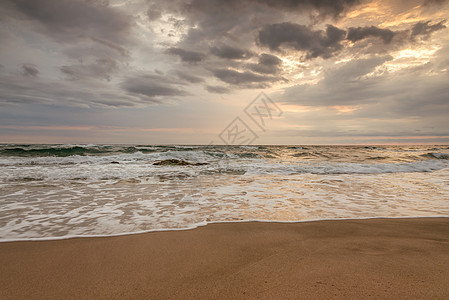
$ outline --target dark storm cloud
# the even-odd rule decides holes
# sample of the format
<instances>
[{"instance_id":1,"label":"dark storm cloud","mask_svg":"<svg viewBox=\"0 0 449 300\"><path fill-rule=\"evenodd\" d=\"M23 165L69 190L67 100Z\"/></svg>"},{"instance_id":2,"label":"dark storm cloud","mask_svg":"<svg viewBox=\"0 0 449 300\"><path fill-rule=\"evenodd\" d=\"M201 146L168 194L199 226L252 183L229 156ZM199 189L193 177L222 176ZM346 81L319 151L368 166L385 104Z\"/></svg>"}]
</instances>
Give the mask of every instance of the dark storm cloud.
<instances>
[{"instance_id":1,"label":"dark storm cloud","mask_svg":"<svg viewBox=\"0 0 449 300\"><path fill-rule=\"evenodd\" d=\"M230 41L239 42L240 47L248 45L254 31L259 29L266 24L278 22L285 19L286 14L295 13L301 16L311 16L315 20L321 20L327 17L336 18L343 16L346 12L354 8L362 1L356 0L282 0L278 1L272 0L231 0L227 1L217 0L193 0L189 1L173 0L165 1L151 1L148 5L149 10L155 9L164 13L182 16L187 33L177 46L182 48L191 47L196 47L200 44L215 44L210 41Z\"/></svg>"},{"instance_id":2,"label":"dark storm cloud","mask_svg":"<svg viewBox=\"0 0 449 300\"><path fill-rule=\"evenodd\" d=\"M221 94L226 94L231 92L231 90L229 88L221 86L213 86L207 85L206 88L207 91L212 93Z\"/></svg>"},{"instance_id":3,"label":"dark storm cloud","mask_svg":"<svg viewBox=\"0 0 449 300\"><path fill-rule=\"evenodd\" d=\"M159 19L162 15L162 14L160 10L157 6L158 5L152 4L154 5L150 5L147 11L147 15L150 21L153 21Z\"/></svg>"},{"instance_id":4,"label":"dark storm cloud","mask_svg":"<svg viewBox=\"0 0 449 300\"><path fill-rule=\"evenodd\" d=\"M385 29L379 28L375 26L369 26L365 27L358 27L356 28L352 27L348 29L347 39L351 41L352 42L356 42L360 40L364 39L368 37L376 37L380 38L384 41L383 42L387 44L391 42L395 34L396 33L388 29Z\"/></svg>"},{"instance_id":5,"label":"dark storm cloud","mask_svg":"<svg viewBox=\"0 0 449 300\"><path fill-rule=\"evenodd\" d=\"M61 64L68 65L74 64L74 61L81 63L91 62L96 60L105 58L112 59L116 61L122 65L130 62L133 58L131 54L131 47L129 50L114 44L106 45L105 43L92 39L85 39L87 40L80 41L74 44L67 45L65 44L61 48L60 53L67 57L69 61Z\"/></svg>"},{"instance_id":6,"label":"dark storm cloud","mask_svg":"<svg viewBox=\"0 0 449 300\"><path fill-rule=\"evenodd\" d=\"M238 86L255 87L253 88L267 87L276 81L279 81L280 79L273 76L259 75L248 71L240 72L235 70L227 69L216 69L212 71L215 77L221 80L226 83Z\"/></svg>"},{"instance_id":7,"label":"dark storm cloud","mask_svg":"<svg viewBox=\"0 0 449 300\"><path fill-rule=\"evenodd\" d=\"M441 5L449 1L447 0L425 0L423 4L423 6L437 5Z\"/></svg>"},{"instance_id":8,"label":"dark storm cloud","mask_svg":"<svg viewBox=\"0 0 449 300\"><path fill-rule=\"evenodd\" d=\"M113 72L117 71L118 65L116 61L112 59L107 58L97 59L92 63L88 64L83 64L63 66L59 70L66 75L71 79L74 80L90 78L103 78L109 81Z\"/></svg>"},{"instance_id":9,"label":"dark storm cloud","mask_svg":"<svg viewBox=\"0 0 449 300\"><path fill-rule=\"evenodd\" d=\"M286 22L282 23L274 24L264 26L259 32L258 36L258 40L261 45L269 47L271 50L280 51L282 47L290 48L295 50L307 52L307 58L314 58L319 57L328 58L338 51L342 48L341 41L343 41L346 33L345 31L331 25L328 25L326 31L318 30L314 30L309 27L302 25Z\"/></svg>"},{"instance_id":10,"label":"dark storm cloud","mask_svg":"<svg viewBox=\"0 0 449 300\"><path fill-rule=\"evenodd\" d=\"M212 47L210 51L212 54L218 57L225 59L247 59L253 56L252 52L245 49L223 45L221 46L217 47Z\"/></svg>"},{"instance_id":11,"label":"dark storm cloud","mask_svg":"<svg viewBox=\"0 0 449 300\"><path fill-rule=\"evenodd\" d=\"M204 79L200 77L196 76L195 76L178 70L173 72L178 78L184 81L191 83L199 83L204 82Z\"/></svg>"},{"instance_id":12,"label":"dark storm cloud","mask_svg":"<svg viewBox=\"0 0 449 300\"><path fill-rule=\"evenodd\" d=\"M350 27L346 31L328 24L326 31L318 30L314 30L307 26L288 22L266 25L258 32L258 41L260 45L266 46L271 50L281 52L288 49L292 49L306 53L306 59L317 58L315 57L329 58L339 53L343 48L343 41L347 40L354 43L361 42L361 45L350 49L354 53L361 51L365 53L388 53L409 45L411 41L414 42L416 37L420 36L425 39L429 38L432 33L446 28L445 23L446 19L437 23L431 24L431 21L421 22L415 24L409 29L394 31L388 28L380 28L375 26L355 27ZM377 38L384 43L383 45L370 38Z\"/></svg>"},{"instance_id":13,"label":"dark storm cloud","mask_svg":"<svg viewBox=\"0 0 449 300\"><path fill-rule=\"evenodd\" d=\"M282 62L278 57L270 54L269 54L264 53L259 56L259 64L269 66L276 66L281 64Z\"/></svg>"},{"instance_id":14,"label":"dark storm cloud","mask_svg":"<svg viewBox=\"0 0 449 300\"><path fill-rule=\"evenodd\" d=\"M130 54L130 52L126 49L125 48L118 45L102 39L92 37L91 39L95 42L96 42L109 48L118 52L121 56L128 57Z\"/></svg>"},{"instance_id":15,"label":"dark storm cloud","mask_svg":"<svg viewBox=\"0 0 449 300\"><path fill-rule=\"evenodd\" d=\"M131 17L114 8L110 7L103 1L60 0L56 1L52 0L4 0L13 4L18 13L11 12L12 17L22 18L24 17L39 23L42 27L35 27L39 30L59 41L66 42L72 42L82 38L92 37L116 42L126 40L132 23Z\"/></svg>"},{"instance_id":16,"label":"dark storm cloud","mask_svg":"<svg viewBox=\"0 0 449 300\"><path fill-rule=\"evenodd\" d=\"M276 74L280 71L280 67L282 63L282 61L277 57L273 55L264 53L259 56L258 64L249 64L248 67L251 70L258 73L267 74Z\"/></svg>"},{"instance_id":17,"label":"dark storm cloud","mask_svg":"<svg viewBox=\"0 0 449 300\"><path fill-rule=\"evenodd\" d=\"M103 71L87 66L73 66L64 70L72 76L86 76L77 79L81 80L50 80L37 76L33 76L32 80L17 72L0 73L0 106L8 106L22 104L39 104L74 107L130 107L161 103L165 101L170 101L171 97L189 95L179 87L185 86L185 81L181 81L173 76L153 74L136 74L129 76L119 85L110 83L104 80L91 80L100 75L104 75Z\"/></svg>"},{"instance_id":18,"label":"dark storm cloud","mask_svg":"<svg viewBox=\"0 0 449 300\"><path fill-rule=\"evenodd\" d=\"M417 36L423 36L424 38L428 38L433 32L441 30L446 28L447 27L443 24L447 21L443 20L438 23L432 24L429 23L432 21L420 22L418 23L413 26L411 30L411 37L414 38Z\"/></svg>"},{"instance_id":19,"label":"dark storm cloud","mask_svg":"<svg viewBox=\"0 0 449 300\"><path fill-rule=\"evenodd\" d=\"M0 10L0 15L5 15L14 33L14 28L23 28L25 36L40 40L36 45L38 50L43 44L48 43L48 47L72 59L69 63L62 60L57 68L70 79L77 79L98 78L110 80L113 73L118 71L123 62L130 59L130 52L126 47L134 45L131 29L134 24L133 19L123 10L109 6L108 1L98 0L4 0L4 10ZM73 59L79 60L79 64L74 64ZM27 69L26 74L32 75ZM51 62L51 55L47 56ZM26 37L25 42L30 39Z\"/></svg>"},{"instance_id":20,"label":"dark storm cloud","mask_svg":"<svg viewBox=\"0 0 449 300\"><path fill-rule=\"evenodd\" d=\"M165 9L169 8L174 9L175 7L180 11L190 14L208 14L214 12L214 13L227 10L232 11L237 15L249 7L262 6L277 10L283 11L312 12L323 17L329 16L335 18L342 16L347 11L361 3L361 0L276 0L230 0L226 1L218 0L194 0L189 2L183 1L167 1ZM154 10L154 4L152 4L153 8Z\"/></svg>"},{"instance_id":21,"label":"dark storm cloud","mask_svg":"<svg viewBox=\"0 0 449 300\"><path fill-rule=\"evenodd\" d=\"M282 0L278 1L274 0L256 0L247 2L253 2L262 3L275 8L286 10L296 10L300 11L307 10L314 10L318 12L321 16L330 16L334 18L340 17L344 12L362 2L358 0L336 0L332 1L326 0Z\"/></svg>"},{"instance_id":22,"label":"dark storm cloud","mask_svg":"<svg viewBox=\"0 0 449 300\"><path fill-rule=\"evenodd\" d=\"M185 27L186 34L176 46L186 49L196 49L207 48L211 45L216 46L222 42L225 44L230 40L234 42L238 42L239 47L245 48L246 44L253 41L246 38L250 36L251 32L266 22L266 19L270 20L281 16L280 11L259 3L250 1L242 1L232 0L228 1L216 0L194 0L190 1L174 0L169 0L165 1L154 1L149 4L150 7L154 5L165 14L170 14L178 16L183 19L183 23Z\"/></svg>"},{"instance_id":23,"label":"dark storm cloud","mask_svg":"<svg viewBox=\"0 0 449 300\"><path fill-rule=\"evenodd\" d=\"M148 100L140 97L129 95L114 86L106 85L104 83L92 82L84 82L82 88L71 81L59 81L43 80L38 77L31 80L24 79L22 75L18 76L12 75L0 75L0 105L35 104L41 104L63 106L90 107L119 107L140 105L144 103L148 103Z\"/></svg>"},{"instance_id":24,"label":"dark storm cloud","mask_svg":"<svg viewBox=\"0 0 449 300\"><path fill-rule=\"evenodd\" d=\"M355 44L351 47L347 49L353 53L376 54L386 54L406 48L417 42L419 38L426 40L435 32L447 28L444 24L446 20L444 20L431 25L430 21L416 23L407 29L394 31L388 28L381 28L374 26L358 27L356 28L352 27L348 29L347 39Z\"/></svg>"},{"instance_id":25,"label":"dark storm cloud","mask_svg":"<svg viewBox=\"0 0 449 300\"><path fill-rule=\"evenodd\" d=\"M171 55L175 55L180 57L183 62L193 63L197 63L203 60L205 60L204 59L206 55L203 53L198 52L194 51L185 50L181 48L172 47L166 50L166 52Z\"/></svg>"},{"instance_id":26,"label":"dark storm cloud","mask_svg":"<svg viewBox=\"0 0 449 300\"><path fill-rule=\"evenodd\" d=\"M24 63L26 64L22 64L22 71L23 76L36 77L38 76L39 72L36 65L28 63Z\"/></svg>"},{"instance_id":27,"label":"dark storm cloud","mask_svg":"<svg viewBox=\"0 0 449 300\"><path fill-rule=\"evenodd\" d=\"M175 86L180 83L169 78L160 75L144 74L127 78L121 85L122 88L128 92L134 95L143 96L146 98L153 100L156 98L163 96L183 96L189 94Z\"/></svg>"}]
</instances>

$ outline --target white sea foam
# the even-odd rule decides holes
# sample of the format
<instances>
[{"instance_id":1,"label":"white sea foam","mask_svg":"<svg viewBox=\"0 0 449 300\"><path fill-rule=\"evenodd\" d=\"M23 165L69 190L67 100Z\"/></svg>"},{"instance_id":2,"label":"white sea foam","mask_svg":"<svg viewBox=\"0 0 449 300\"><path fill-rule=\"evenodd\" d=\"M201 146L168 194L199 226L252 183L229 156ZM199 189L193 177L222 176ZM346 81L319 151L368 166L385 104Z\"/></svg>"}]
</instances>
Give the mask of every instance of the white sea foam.
<instances>
[{"instance_id":1,"label":"white sea foam","mask_svg":"<svg viewBox=\"0 0 449 300\"><path fill-rule=\"evenodd\" d=\"M250 220L291 222L324 219L424 216L449 216L449 162L444 149L429 153L429 147L418 147L412 157L407 151L412 149L391 148L380 149L325 147L256 147L248 148L236 147L138 146L125 148L131 153L124 153L114 146L106 154L58 156L27 154L20 150L15 156L8 153L0 157L0 240L53 239L80 236L102 236L162 230L173 230L189 228L212 222L229 222ZM152 163L166 159L177 159L208 164L195 166L157 166ZM298 153L313 154L312 158L294 157ZM69 149L78 145L66 146L56 146ZM95 144L88 148L103 149ZM157 152L141 152L153 149Z\"/></svg>"}]
</instances>

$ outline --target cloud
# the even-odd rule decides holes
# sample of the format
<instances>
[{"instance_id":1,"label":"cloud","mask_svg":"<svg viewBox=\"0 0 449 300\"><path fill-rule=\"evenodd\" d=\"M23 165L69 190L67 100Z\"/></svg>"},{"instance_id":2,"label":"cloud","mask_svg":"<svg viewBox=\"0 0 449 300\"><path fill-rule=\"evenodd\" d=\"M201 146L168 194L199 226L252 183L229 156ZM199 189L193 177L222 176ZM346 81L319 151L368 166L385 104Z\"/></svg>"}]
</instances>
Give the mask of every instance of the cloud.
<instances>
[{"instance_id":1,"label":"cloud","mask_svg":"<svg viewBox=\"0 0 449 300\"><path fill-rule=\"evenodd\" d=\"M386 62L392 60L394 57L387 55L385 56L376 56L368 58L363 59L353 60L344 64L340 65L338 68L329 70L327 72L327 76L322 82L329 86L330 85L337 86L343 83L352 83L356 80L358 80L363 76L370 73L375 70L376 67L380 66Z\"/></svg>"},{"instance_id":2,"label":"cloud","mask_svg":"<svg viewBox=\"0 0 449 300\"><path fill-rule=\"evenodd\" d=\"M158 19L162 16L160 9L158 9L157 5L153 4L151 5L150 5L147 11L147 15L150 21L154 21Z\"/></svg>"},{"instance_id":3,"label":"cloud","mask_svg":"<svg viewBox=\"0 0 449 300\"><path fill-rule=\"evenodd\" d=\"M125 48L111 42L98 38L96 38L92 37L91 39L96 42L109 48L118 52L121 56L125 57L129 57L130 56L130 52L126 49Z\"/></svg>"},{"instance_id":4,"label":"cloud","mask_svg":"<svg viewBox=\"0 0 449 300\"><path fill-rule=\"evenodd\" d=\"M74 80L90 78L103 78L109 81L113 72L117 71L118 65L116 61L112 59L106 58L96 59L93 63L87 64L68 65L60 67L60 71L66 75L71 79Z\"/></svg>"},{"instance_id":5,"label":"cloud","mask_svg":"<svg viewBox=\"0 0 449 300\"><path fill-rule=\"evenodd\" d=\"M136 44L132 32L134 21L127 11L117 7L109 6L108 1L96 0L4 0L0 12L0 18L4 16L6 24L9 24L7 32L18 37L10 44L17 43L29 48L17 52L18 58L25 53L23 60L28 60L29 56L37 55L41 58L45 57L46 61L44 64L47 76L57 76L50 68L61 71L68 78L74 80L97 78L111 80L111 74L118 72L120 67L132 59L130 48ZM49 51L48 55L44 55L41 51ZM28 76L32 74L26 70ZM79 63L74 63L74 58ZM67 57L71 61L65 61ZM15 47L11 44L10 49Z\"/></svg>"},{"instance_id":6,"label":"cloud","mask_svg":"<svg viewBox=\"0 0 449 300\"><path fill-rule=\"evenodd\" d=\"M86 80L53 80L39 77L27 78L22 74L14 73L0 73L0 106L9 105L23 105L34 104L55 105L61 107L127 107L144 106L163 103L173 100L173 97L190 95L181 88L185 83L179 80L174 77L154 74L135 74L128 76L119 84L113 83L103 80L88 80L90 77L83 78Z\"/></svg>"},{"instance_id":7,"label":"cloud","mask_svg":"<svg viewBox=\"0 0 449 300\"><path fill-rule=\"evenodd\" d=\"M145 99L148 99L152 101L162 96L184 96L189 94L175 86L180 84L180 83L169 78L160 75L146 74L142 74L127 78L121 85L122 88L133 95L141 96Z\"/></svg>"},{"instance_id":8,"label":"cloud","mask_svg":"<svg viewBox=\"0 0 449 300\"><path fill-rule=\"evenodd\" d=\"M440 5L442 5L448 1L446 0L425 0L423 4L423 6Z\"/></svg>"},{"instance_id":9,"label":"cloud","mask_svg":"<svg viewBox=\"0 0 449 300\"><path fill-rule=\"evenodd\" d=\"M352 27L348 29L347 39L351 41L352 42L356 42L360 40L364 39L368 37L378 37L382 39L385 44L387 44L391 42L395 34L396 33L388 29L385 29L379 28L375 26L367 26L365 27L358 27L356 28Z\"/></svg>"},{"instance_id":10,"label":"cloud","mask_svg":"<svg viewBox=\"0 0 449 300\"><path fill-rule=\"evenodd\" d=\"M255 72L265 74L276 74L280 72L280 67L282 64L282 60L281 60L276 56L269 54L264 53L259 56L258 64L250 64L248 65L249 69Z\"/></svg>"},{"instance_id":11,"label":"cloud","mask_svg":"<svg viewBox=\"0 0 449 300\"><path fill-rule=\"evenodd\" d=\"M193 63L197 63L203 60L205 60L204 59L206 55L202 53L198 52L185 50L181 48L172 47L168 49L167 48L167 53L171 55L176 55L180 57L183 62Z\"/></svg>"},{"instance_id":12,"label":"cloud","mask_svg":"<svg viewBox=\"0 0 449 300\"><path fill-rule=\"evenodd\" d=\"M247 50L239 48L229 46L225 45L223 45L219 47L212 47L210 51L212 54L218 57L225 59L247 59L254 55L253 54L253 53Z\"/></svg>"},{"instance_id":13,"label":"cloud","mask_svg":"<svg viewBox=\"0 0 449 300\"><path fill-rule=\"evenodd\" d=\"M378 100L371 95L387 95L391 90L379 91L371 85L379 79L363 80L362 76L371 73L375 68L392 59L390 55L389 56L373 57L365 59L354 60L339 66L334 69L325 70L326 77L316 84L302 84L286 88L280 99L286 102L295 103L299 105L313 106L351 105L367 103Z\"/></svg>"},{"instance_id":14,"label":"cloud","mask_svg":"<svg viewBox=\"0 0 449 300\"><path fill-rule=\"evenodd\" d=\"M392 58L387 57L373 57L345 63L336 68L325 71L326 77L316 84L303 84L285 89L285 94L271 95L276 101L291 105L296 105L306 112L297 114L286 113L284 118L289 118L285 123L307 125L305 130L299 130L292 134L318 137L323 134L330 137L372 136L434 136L441 135L448 136L447 130L448 126L447 113L449 109L449 86L447 85L448 73L432 74L428 70L436 70L433 60L426 68L409 68L393 73L372 73L385 62ZM349 137L348 143L353 143Z\"/></svg>"},{"instance_id":15,"label":"cloud","mask_svg":"<svg viewBox=\"0 0 449 300\"><path fill-rule=\"evenodd\" d=\"M24 63L26 64L22 64L22 66L23 76L32 77L37 77L39 73L39 71L36 66L36 65L28 63Z\"/></svg>"},{"instance_id":16,"label":"cloud","mask_svg":"<svg viewBox=\"0 0 449 300\"><path fill-rule=\"evenodd\" d=\"M38 77L32 80L27 79L20 75L20 77L15 75L7 74L5 75L0 75L0 105L18 105L39 104L75 107L128 107L145 104L148 104L148 99L143 99L139 97L127 94L115 86L102 83L89 81L83 82L82 88L73 81L49 80L44 80Z\"/></svg>"},{"instance_id":17,"label":"cloud","mask_svg":"<svg viewBox=\"0 0 449 300\"><path fill-rule=\"evenodd\" d=\"M185 25L186 33L176 46L181 47L196 47L201 44L205 45L216 44L210 41L225 42L231 40L239 43L239 48L248 45L249 39L253 36L253 32L257 31L264 25L285 20L287 15L294 13L299 16L312 17L315 21L327 18L337 19L345 15L345 13L356 7L362 0L276 0L231 0L227 1L217 0L193 0L189 1L175 0L150 1L147 8L159 11L164 15L173 15L183 19L183 24Z\"/></svg>"},{"instance_id":18,"label":"cloud","mask_svg":"<svg viewBox=\"0 0 449 300\"><path fill-rule=\"evenodd\" d=\"M199 13L203 15L208 14L213 18L220 17L211 13L225 12L233 12L234 16L244 13L249 9L252 9L264 7L285 12L303 12L314 13L322 18L327 17L337 18L343 16L344 13L355 7L363 1L359 0L336 0L332 1L326 0L246 0L230 0L226 1L216 0L194 0L189 2L181 1L167 1L164 8L168 10L176 10L198 17ZM154 2L151 7L154 9ZM228 15L231 20L232 15Z\"/></svg>"},{"instance_id":19,"label":"cloud","mask_svg":"<svg viewBox=\"0 0 449 300\"><path fill-rule=\"evenodd\" d=\"M281 79L271 76L259 75L248 71L240 72L235 70L227 69L216 69L212 71L215 77L221 80L226 83L239 86L244 86L254 88L260 88L269 86L276 81L278 81Z\"/></svg>"},{"instance_id":20,"label":"cloud","mask_svg":"<svg viewBox=\"0 0 449 300\"><path fill-rule=\"evenodd\" d=\"M231 92L231 90L229 88L221 86L215 86L207 85L206 88L207 91L212 93L221 94L226 94Z\"/></svg>"},{"instance_id":21,"label":"cloud","mask_svg":"<svg viewBox=\"0 0 449 300\"><path fill-rule=\"evenodd\" d=\"M385 54L412 46L409 44L416 42L417 38L420 37L424 40L428 39L432 33L447 28L444 24L447 20L444 20L434 24L430 24L431 21L423 21L416 23L407 29L394 31L387 28L380 28L375 26L355 27L351 27L348 29L347 40L359 44L354 47L350 47L350 51L353 53L369 53L374 54L376 53L381 54ZM370 39L370 37L378 38L377 39Z\"/></svg>"},{"instance_id":22,"label":"cloud","mask_svg":"<svg viewBox=\"0 0 449 300\"><path fill-rule=\"evenodd\" d=\"M433 32L441 30L447 28L444 24L446 20L444 20L437 23L431 25L430 22L432 21L420 22L416 23L412 28L411 31L411 35L412 39L416 37L417 36L424 36L424 38L428 38Z\"/></svg>"},{"instance_id":23,"label":"cloud","mask_svg":"<svg viewBox=\"0 0 449 300\"><path fill-rule=\"evenodd\" d=\"M317 58L315 57L329 58L340 52L343 48L343 41L347 40L355 43L364 40L368 39L364 45L364 53L387 53L392 50L396 50L400 47L406 46L418 36L422 36L426 40L433 32L447 28L444 24L446 20L433 24L429 23L432 21L418 22L409 29L398 31L394 31L387 28L380 28L376 26L350 27L347 31L328 24L326 31L318 30L314 30L307 26L288 22L272 24L264 26L259 32L258 39L259 44L266 46L271 50L281 52L286 49L292 49L306 53L306 59ZM367 38L372 37L378 38L383 41L384 47ZM357 47L349 50L353 52L359 51L363 48Z\"/></svg>"},{"instance_id":24,"label":"cloud","mask_svg":"<svg viewBox=\"0 0 449 300\"><path fill-rule=\"evenodd\" d=\"M275 51L280 51L282 47L290 48L296 50L306 52L308 58L314 58L319 57L326 58L330 57L342 48L341 41L343 41L345 37L345 31L331 25L328 25L326 31L318 30L313 30L307 26L286 22L282 23L267 25L259 31L258 40L261 45L266 46Z\"/></svg>"},{"instance_id":25,"label":"cloud","mask_svg":"<svg viewBox=\"0 0 449 300\"><path fill-rule=\"evenodd\" d=\"M59 0L58 1L48 0L5 0L12 3L18 13L11 13L11 17L24 18L35 21L42 26L35 28L57 40L66 43L70 43L83 38L88 38L92 37L110 41L118 42L127 40L132 23L132 18L119 10L109 6L103 1Z\"/></svg>"},{"instance_id":26,"label":"cloud","mask_svg":"<svg viewBox=\"0 0 449 300\"><path fill-rule=\"evenodd\" d=\"M255 0L254 2L262 3L275 8L290 11L292 10L301 11L307 10L312 11L316 11L320 16L324 17L329 16L335 18L341 17L346 11L358 5L362 1L356 0L337 0L333 1L325 0L283 0L279 1L263 0Z\"/></svg>"},{"instance_id":27,"label":"cloud","mask_svg":"<svg viewBox=\"0 0 449 300\"><path fill-rule=\"evenodd\" d=\"M178 70L177 70L173 72L179 79L186 81L190 83L199 83L204 82L204 79L200 77L189 74L186 73Z\"/></svg>"},{"instance_id":28,"label":"cloud","mask_svg":"<svg viewBox=\"0 0 449 300\"><path fill-rule=\"evenodd\" d=\"M326 72L327 76L316 84L305 84L285 89L284 95L272 96L278 101L301 106L315 107L308 112L301 115L301 122L316 130L326 130L330 136L335 136L340 132L342 136L350 136L359 134L365 136L388 136L392 134L413 136L423 134L428 135L447 134L447 119L449 88L447 84L448 74L433 75L426 72L432 68L433 62L425 69L416 70L411 68L391 74L371 74L375 69L391 59L387 57L374 57L345 63L335 69ZM310 132L310 136L319 136L318 132ZM412 132L419 128L421 132ZM436 127L429 130L429 126Z\"/></svg>"}]
</instances>

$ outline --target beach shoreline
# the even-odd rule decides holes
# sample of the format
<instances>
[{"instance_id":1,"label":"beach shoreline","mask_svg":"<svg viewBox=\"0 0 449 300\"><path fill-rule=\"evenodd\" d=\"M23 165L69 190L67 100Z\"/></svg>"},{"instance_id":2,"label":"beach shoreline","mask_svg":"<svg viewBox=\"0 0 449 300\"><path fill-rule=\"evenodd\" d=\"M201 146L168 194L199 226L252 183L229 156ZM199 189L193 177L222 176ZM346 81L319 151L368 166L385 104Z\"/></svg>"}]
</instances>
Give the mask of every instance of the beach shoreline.
<instances>
[{"instance_id":1,"label":"beach shoreline","mask_svg":"<svg viewBox=\"0 0 449 300\"><path fill-rule=\"evenodd\" d=\"M61 240L6 242L0 243L0 299L84 299L88 298L105 299L231 299L265 299L374 298L449 298L449 218L415 218L383 219L377 218L357 220L333 220L291 223L258 222L216 223L188 230L155 232L110 237L65 239Z\"/></svg>"}]
</instances>

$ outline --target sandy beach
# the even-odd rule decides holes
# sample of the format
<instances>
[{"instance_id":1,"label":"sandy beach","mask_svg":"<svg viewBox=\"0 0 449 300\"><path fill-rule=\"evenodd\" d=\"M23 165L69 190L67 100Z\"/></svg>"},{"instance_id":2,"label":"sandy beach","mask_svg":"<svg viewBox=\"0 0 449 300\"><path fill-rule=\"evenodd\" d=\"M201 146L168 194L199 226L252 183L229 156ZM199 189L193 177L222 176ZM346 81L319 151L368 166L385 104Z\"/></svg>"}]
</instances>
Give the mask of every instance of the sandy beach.
<instances>
[{"instance_id":1,"label":"sandy beach","mask_svg":"<svg viewBox=\"0 0 449 300\"><path fill-rule=\"evenodd\" d=\"M387 219L324 221L300 223L262 223L256 222L213 224L191 230L149 233L116 237L94 238L80 238L52 241L0 243L0 299L282 299L359 298L386 299L390 298L439 299L449 298L449 218L419 218L415 219Z\"/></svg>"}]
</instances>

